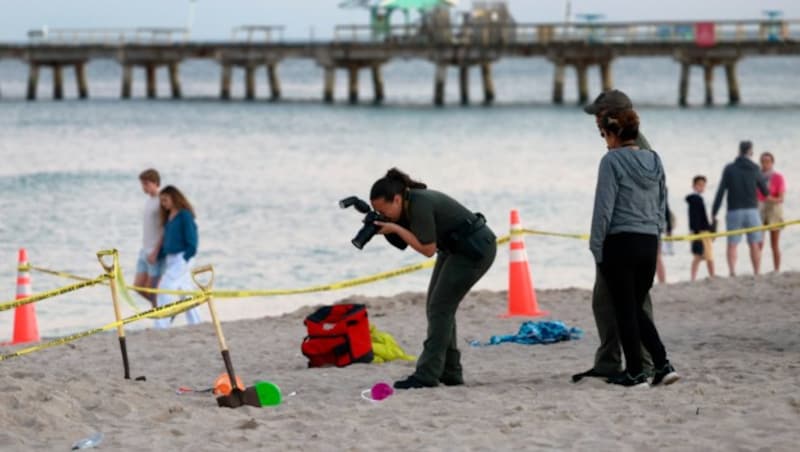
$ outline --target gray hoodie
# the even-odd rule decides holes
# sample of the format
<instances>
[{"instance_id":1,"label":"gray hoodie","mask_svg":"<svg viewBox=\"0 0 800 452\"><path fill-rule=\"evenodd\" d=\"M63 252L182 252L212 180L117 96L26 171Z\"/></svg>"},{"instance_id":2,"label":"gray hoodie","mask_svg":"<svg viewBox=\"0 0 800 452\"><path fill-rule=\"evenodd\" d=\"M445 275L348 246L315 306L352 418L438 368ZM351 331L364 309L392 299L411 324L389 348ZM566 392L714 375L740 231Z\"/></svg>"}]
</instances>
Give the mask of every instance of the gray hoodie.
<instances>
[{"instance_id":1,"label":"gray hoodie","mask_svg":"<svg viewBox=\"0 0 800 452\"><path fill-rule=\"evenodd\" d=\"M654 151L643 149L620 148L610 150L600 161L592 222L590 242L590 249L597 263L602 263L603 244L607 235L624 232L660 235L666 226L666 197L665 174L660 158Z\"/></svg>"}]
</instances>

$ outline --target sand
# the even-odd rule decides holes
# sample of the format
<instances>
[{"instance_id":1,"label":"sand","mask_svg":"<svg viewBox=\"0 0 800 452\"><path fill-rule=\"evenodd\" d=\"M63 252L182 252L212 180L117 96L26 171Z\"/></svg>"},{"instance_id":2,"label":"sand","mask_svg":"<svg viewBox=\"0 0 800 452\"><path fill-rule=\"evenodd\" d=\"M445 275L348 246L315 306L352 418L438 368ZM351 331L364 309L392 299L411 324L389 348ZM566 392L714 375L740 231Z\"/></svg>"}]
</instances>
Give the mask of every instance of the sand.
<instances>
[{"instance_id":1,"label":"sand","mask_svg":"<svg viewBox=\"0 0 800 452\"><path fill-rule=\"evenodd\" d=\"M402 362L350 366L346 368L308 369L299 347L305 331L301 320L312 308L278 317L224 323L235 368L248 384L260 378L280 385L286 398L280 407L222 409L209 394L175 394L178 386L208 387L223 368L211 324L160 331L148 330L129 333L128 342L133 376L146 375L147 382L124 381L116 336L107 333L64 346L0 363L0 450L68 450L74 441L99 430L105 434L101 450L550 450L798 450L800 430L800 273L790 273L734 279L724 278L656 287L653 292L656 319L671 359L684 378L673 386L631 389L612 386L594 378L574 385L569 375L589 368L598 342L590 306L590 291L575 289L539 291L539 304L555 318L585 330L584 339L545 346L507 345L471 348L466 341L515 332L522 320L497 318L505 309L505 292L472 292L463 303L458 318L467 386L406 391L379 403L362 400L360 393L377 381L399 379L411 373L414 364ZM419 353L425 329L423 293L404 293L393 297L348 299L367 304L372 322L395 337L411 353Z\"/></svg>"}]
</instances>

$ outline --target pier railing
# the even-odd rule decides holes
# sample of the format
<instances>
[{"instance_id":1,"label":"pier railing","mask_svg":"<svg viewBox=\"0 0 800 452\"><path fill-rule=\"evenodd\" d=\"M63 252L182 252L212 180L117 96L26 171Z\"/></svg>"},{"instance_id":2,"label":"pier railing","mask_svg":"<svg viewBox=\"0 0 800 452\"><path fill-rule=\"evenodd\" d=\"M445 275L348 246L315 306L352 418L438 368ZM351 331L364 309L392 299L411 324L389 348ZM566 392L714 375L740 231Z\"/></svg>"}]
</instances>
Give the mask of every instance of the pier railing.
<instances>
[{"instance_id":1,"label":"pier railing","mask_svg":"<svg viewBox=\"0 0 800 452\"><path fill-rule=\"evenodd\" d=\"M267 43L284 42L285 26L261 25L245 25L234 28L231 33L231 39L236 42L257 43Z\"/></svg>"},{"instance_id":2,"label":"pier railing","mask_svg":"<svg viewBox=\"0 0 800 452\"><path fill-rule=\"evenodd\" d=\"M190 36L190 30L186 28L154 27L140 27L136 28L45 28L29 31L28 36L30 43L35 44L80 45L94 44L107 45L138 44L169 44L187 42Z\"/></svg>"},{"instance_id":3,"label":"pier railing","mask_svg":"<svg viewBox=\"0 0 800 452\"><path fill-rule=\"evenodd\" d=\"M635 43L672 43L705 41L709 43L718 42L767 42L800 41L800 20L758 21L745 21L616 23L555 23L531 24L469 23L445 27L417 24L386 27L374 27L366 25L339 25L334 30L334 42L346 42L369 43L469 44L474 45L571 43L582 42L590 44Z\"/></svg>"}]
</instances>

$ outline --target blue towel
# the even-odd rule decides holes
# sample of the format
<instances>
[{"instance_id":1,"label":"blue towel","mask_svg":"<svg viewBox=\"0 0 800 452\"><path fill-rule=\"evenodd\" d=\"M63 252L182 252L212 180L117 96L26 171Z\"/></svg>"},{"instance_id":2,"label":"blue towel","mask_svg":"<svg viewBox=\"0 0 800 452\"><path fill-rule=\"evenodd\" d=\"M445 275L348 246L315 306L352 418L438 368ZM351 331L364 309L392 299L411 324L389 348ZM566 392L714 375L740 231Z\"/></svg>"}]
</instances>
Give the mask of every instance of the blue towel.
<instances>
[{"instance_id":1,"label":"blue towel","mask_svg":"<svg viewBox=\"0 0 800 452\"><path fill-rule=\"evenodd\" d=\"M497 345L506 342L512 342L522 344L549 344L564 341L580 339L583 333L578 327L568 328L562 321L527 321L522 323L517 334L513 335L496 335L491 337L489 342L485 343L475 340L470 342L470 346L478 346Z\"/></svg>"}]
</instances>

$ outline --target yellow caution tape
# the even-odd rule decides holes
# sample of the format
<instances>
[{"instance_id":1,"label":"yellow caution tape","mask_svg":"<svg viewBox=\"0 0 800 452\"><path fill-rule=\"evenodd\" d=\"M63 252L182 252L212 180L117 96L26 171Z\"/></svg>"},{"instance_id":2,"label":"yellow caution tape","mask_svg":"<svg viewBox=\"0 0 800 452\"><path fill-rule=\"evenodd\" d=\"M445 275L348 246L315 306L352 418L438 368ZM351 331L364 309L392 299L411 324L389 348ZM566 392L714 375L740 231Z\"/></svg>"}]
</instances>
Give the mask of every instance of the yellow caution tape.
<instances>
[{"instance_id":1,"label":"yellow caution tape","mask_svg":"<svg viewBox=\"0 0 800 452\"><path fill-rule=\"evenodd\" d=\"M80 281L89 281L92 279L85 277L76 275L66 272L53 270L28 264L23 264L18 267L18 271L28 271L32 270L66 279L70 279ZM108 284L104 280L103 284Z\"/></svg>"},{"instance_id":2,"label":"yellow caution tape","mask_svg":"<svg viewBox=\"0 0 800 452\"><path fill-rule=\"evenodd\" d=\"M674 242L679 241L689 241L700 240L706 238L717 238L750 233L755 232L773 230L795 225L800 224L800 220L795 220L768 225L721 232L715 233L706 232L708 233L693 234L680 236L667 236L661 240Z\"/></svg>"},{"instance_id":3,"label":"yellow caution tape","mask_svg":"<svg viewBox=\"0 0 800 452\"><path fill-rule=\"evenodd\" d=\"M56 339L48 342L29 347L10 353L0 355L0 361L2 361L32 353L38 351L73 342L80 339L106 331L109 331L119 326L131 323L139 320L158 317L164 317L176 314L201 304L207 301L208 297L206 294L186 300L180 301L139 313L121 320L110 323L101 327L92 329Z\"/></svg>"},{"instance_id":4,"label":"yellow caution tape","mask_svg":"<svg viewBox=\"0 0 800 452\"><path fill-rule=\"evenodd\" d=\"M108 275L102 275L97 278L66 286L30 296L19 300L0 303L0 312L12 309L21 306L41 301L50 298L81 289L103 283L109 278Z\"/></svg>"},{"instance_id":5,"label":"yellow caution tape","mask_svg":"<svg viewBox=\"0 0 800 452\"><path fill-rule=\"evenodd\" d=\"M247 290L215 290L207 293L217 298L236 298L259 297L302 294L337 290L367 284L433 267L435 263L435 259L430 259L423 262L376 274L342 281L323 285L319 285L296 289ZM178 295L199 295L201 291L167 290L130 286L129 289L150 293L154 293Z\"/></svg>"},{"instance_id":6,"label":"yellow caution tape","mask_svg":"<svg viewBox=\"0 0 800 452\"><path fill-rule=\"evenodd\" d=\"M303 294L339 290L375 282L430 268L435 264L435 260L431 259L423 262L376 274L333 283L296 289L246 290L216 290L209 293L213 296L219 298L237 298L262 297ZM697 240L705 238L715 238L776 229L799 224L800 219L786 222L764 226L754 227L716 233L709 233L664 237L663 240L672 242ZM567 238L581 240L589 240L589 234L583 234L563 233L530 229L523 229L519 232L515 231L513 235L534 235ZM120 286L137 292L159 294L184 295L197 296L201 291L169 290L120 284ZM505 235L497 239L498 246L510 242L510 235ZM50 270L47 273L56 274L60 273L74 279L83 277ZM39 267L29 266L33 270L42 271Z\"/></svg>"}]
</instances>

